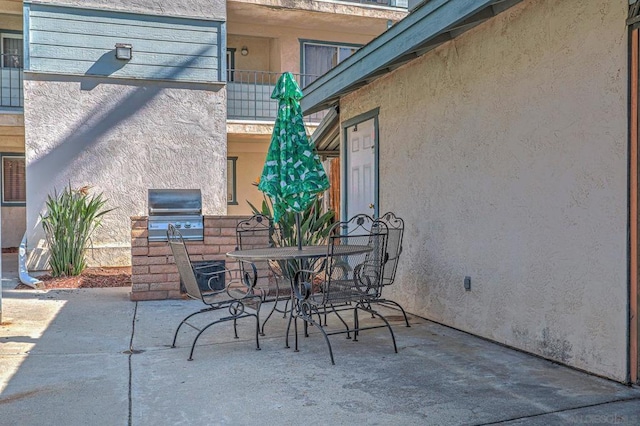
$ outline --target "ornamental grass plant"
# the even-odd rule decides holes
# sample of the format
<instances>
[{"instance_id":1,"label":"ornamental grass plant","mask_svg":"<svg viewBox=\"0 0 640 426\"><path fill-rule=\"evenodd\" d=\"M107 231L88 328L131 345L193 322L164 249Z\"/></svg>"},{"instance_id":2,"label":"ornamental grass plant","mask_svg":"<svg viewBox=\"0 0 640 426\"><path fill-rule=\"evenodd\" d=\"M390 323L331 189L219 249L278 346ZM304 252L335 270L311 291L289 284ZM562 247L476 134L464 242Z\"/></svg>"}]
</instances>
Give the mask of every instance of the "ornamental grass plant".
<instances>
[{"instance_id":1,"label":"ornamental grass plant","mask_svg":"<svg viewBox=\"0 0 640 426\"><path fill-rule=\"evenodd\" d=\"M89 195L90 187L86 186L78 189L73 189L70 184L59 194L55 190L53 195L48 195L46 205L46 213L40 217L50 252L49 263L52 277L80 275L86 267L86 250L91 241L90 239L93 232L101 225L102 217L114 209L103 209L107 202L102 193L95 195Z\"/></svg>"},{"instance_id":2,"label":"ornamental grass plant","mask_svg":"<svg viewBox=\"0 0 640 426\"><path fill-rule=\"evenodd\" d=\"M325 244L331 228L335 221L335 214L332 210L322 213L322 197L318 196L301 215L300 222L302 245L316 245ZM295 213L291 212L286 212L281 217L278 223L280 230L280 235L274 235L274 245L282 247L289 246L293 247L297 245L297 235L296 228ZM273 219L273 210L270 202L266 196L263 201L260 209L247 201L254 214L261 214Z\"/></svg>"},{"instance_id":3,"label":"ornamental grass plant","mask_svg":"<svg viewBox=\"0 0 640 426\"><path fill-rule=\"evenodd\" d=\"M322 196L318 196L301 215L300 220L300 231L302 245L319 245L326 244L331 228L336 221L335 212L331 210L324 212L322 210ZM291 212L285 212L281 217L277 224L279 228L279 232L272 235L272 242L275 247L293 247L297 246L297 237L295 213ZM274 261L275 267L285 277L291 279L295 274L295 272L302 268L302 261L298 260ZM247 201L254 214L261 214L273 219L273 208L269 198L265 196L260 209ZM304 265L308 269L314 269L313 263Z\"/></svg>"}]
</instances>

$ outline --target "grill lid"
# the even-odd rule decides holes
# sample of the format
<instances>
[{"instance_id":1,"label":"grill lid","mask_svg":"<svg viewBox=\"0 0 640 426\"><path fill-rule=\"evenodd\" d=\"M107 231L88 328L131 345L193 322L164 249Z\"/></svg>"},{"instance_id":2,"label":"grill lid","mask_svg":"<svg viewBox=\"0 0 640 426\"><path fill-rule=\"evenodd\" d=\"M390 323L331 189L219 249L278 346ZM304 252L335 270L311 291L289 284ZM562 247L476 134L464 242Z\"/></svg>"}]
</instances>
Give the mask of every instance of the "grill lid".
<instances>
[{"instance_id":1,"label":"grill lid","mask_svg":"<svg viewBox=\"0 0 640 426\"><path fill-rule=\"evenodd\" d=\"M148 201L149 215L201 215L202 209L201 189L148 189Z\"/></svg>"}]
</instances>

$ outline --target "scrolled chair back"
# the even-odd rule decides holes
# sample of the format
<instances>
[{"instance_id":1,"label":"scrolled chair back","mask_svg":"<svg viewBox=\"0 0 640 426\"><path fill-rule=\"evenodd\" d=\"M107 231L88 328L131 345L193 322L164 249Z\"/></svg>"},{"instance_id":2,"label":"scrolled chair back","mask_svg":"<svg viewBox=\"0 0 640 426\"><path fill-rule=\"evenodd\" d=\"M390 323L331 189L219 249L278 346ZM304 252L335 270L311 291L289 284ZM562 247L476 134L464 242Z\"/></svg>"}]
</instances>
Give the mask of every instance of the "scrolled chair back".
<instances>
[{"instance_id":1,"label":"scrolled chair back","mask_svg":"<svg viewBox=\"0 0 640 426\"><path fill-rule=\"evenodd\" d=\"M279 229L270 217L260 214L256 214L249 218L238 222L236 229L236 250L273 247L278 236Z\"/></svg>"},{"instance_id":2,"label":"scrolled chair back","mask_svg":"<svg viewBox=\"0 0 640 426\"><path fill-rule=\"evenodd\" d=\"M335 224L331 230L328 242L328 252L326 265L327 275L323 290L326 294L326 301L341 299L345 301L361 300L377 296L380 292L386 248L387 234L387 228L386 224L367 215L361 214L353 217L349 220ZM349 252L352 247L354 252Z\"/></svg>"},{"instance_id":3,"label":"scrolled chair back","mask_svg":"<svg viewBox=\"0 0 640 426\"><path fill-rule=\"evenodd\" d=\"M383 285L391 285L395 280L399 259L402 252L402 248L404 229L404 221L392 212L387 212L379 218L380 221L386 224L388 232L385 260L383 271Z\"/></svg>"}]
</instances>

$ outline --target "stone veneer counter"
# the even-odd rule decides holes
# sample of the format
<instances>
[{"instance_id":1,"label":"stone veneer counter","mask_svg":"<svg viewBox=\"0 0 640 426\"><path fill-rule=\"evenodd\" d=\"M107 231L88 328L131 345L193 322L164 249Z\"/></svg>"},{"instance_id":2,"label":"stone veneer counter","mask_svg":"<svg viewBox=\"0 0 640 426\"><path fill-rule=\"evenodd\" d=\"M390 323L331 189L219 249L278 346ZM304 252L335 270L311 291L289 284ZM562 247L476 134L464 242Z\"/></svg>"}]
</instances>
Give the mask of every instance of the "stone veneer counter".
<instances>
[{"instance_id":1,"label":"stone veneer counter","mask_svg":"<svg viewBox=\"0 0 640 426\"><path fill-rule=\"evenodd\" d=\"M132 289L130 296L132 301L171 299L182 298L179 274L167 242L149 242L147 226L148 220L146 216L131 217L131 243ZM204 216L204 241L186 241L188 251L192 262L203 261L226 260L226 253L235 249L236 245L235 229L238 223L249 216Z\"/></svg>"}]
</instances>

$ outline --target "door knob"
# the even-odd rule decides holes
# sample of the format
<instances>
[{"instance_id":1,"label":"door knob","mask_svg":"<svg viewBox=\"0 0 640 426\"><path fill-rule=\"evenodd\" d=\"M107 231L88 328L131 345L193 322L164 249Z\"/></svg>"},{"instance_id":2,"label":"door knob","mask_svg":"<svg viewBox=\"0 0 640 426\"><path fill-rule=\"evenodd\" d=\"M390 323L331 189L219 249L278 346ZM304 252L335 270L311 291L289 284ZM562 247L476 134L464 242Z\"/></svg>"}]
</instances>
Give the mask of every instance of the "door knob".
<instances>
[{"instance_id":1,"label":"door knob","mask_svg":"<svg viewBox=\"0 0 640 426\"><path fill-rule=\"evenodd\" d=\"M374 204L372 203L370 203L369 206L370 209L373 209L374 208Z\"/></svg>"}]
</instances>

